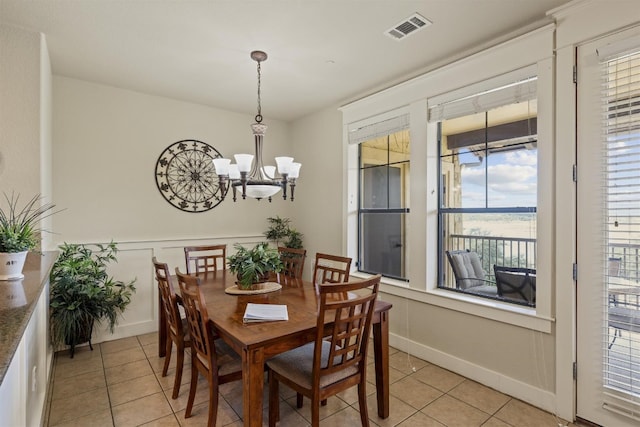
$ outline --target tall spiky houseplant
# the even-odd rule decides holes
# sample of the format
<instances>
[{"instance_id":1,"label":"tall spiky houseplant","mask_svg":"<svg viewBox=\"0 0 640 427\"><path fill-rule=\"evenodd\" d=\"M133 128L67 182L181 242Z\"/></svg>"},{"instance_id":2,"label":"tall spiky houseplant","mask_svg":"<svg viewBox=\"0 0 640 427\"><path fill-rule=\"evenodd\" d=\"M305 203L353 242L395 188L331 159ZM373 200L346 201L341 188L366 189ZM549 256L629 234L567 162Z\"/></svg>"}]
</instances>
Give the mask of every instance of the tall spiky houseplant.
<instances>
[{"instance_id":1,"label":"tall spiky houseplant","mask_svg":"<svg viewBox=\"0 0 640 427\"><path fill-rule=\"evenodd\" d=\"M13 192L10 197L5 193L6 208L0 207L0 280L9 280L23 277L22 272L27 252L38 247L41 233L40 222L44 219L54 214L55 205L50 203L42 204L42 197L38 194L31 199L20 209L20 197Z\"/></svg>"}]
</instances>

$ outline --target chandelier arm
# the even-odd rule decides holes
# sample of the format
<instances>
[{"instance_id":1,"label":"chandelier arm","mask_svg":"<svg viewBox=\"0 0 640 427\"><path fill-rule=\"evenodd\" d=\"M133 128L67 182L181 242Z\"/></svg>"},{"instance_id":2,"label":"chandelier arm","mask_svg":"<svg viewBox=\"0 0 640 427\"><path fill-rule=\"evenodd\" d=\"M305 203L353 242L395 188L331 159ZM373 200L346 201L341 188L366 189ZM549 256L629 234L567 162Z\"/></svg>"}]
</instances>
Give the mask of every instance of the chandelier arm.
<instances>
[{"instance_id":1,"label":"chandelier arm","mask_svg":"<svg viewBox=\"0 0 640 427\"><path fill-rule=\"evenodd\" d=\"M291 192L290 197L291 202L295 201L294 200L294 192L296 184L296 179L294 178L292 179L290 179L289 182Z\"/></svg>"},{"instance_id":2,"label":"chandelier arm","mask_svg":"<svg viewBox=\"0 0 640 427\"><path fill-rule=\"evenodd\" d=\"M283 199L286 200L287 198L287 174L285 173L286 174L282 174L282 179L280 183L283 193Z\"/></svg>"}]
</instances>

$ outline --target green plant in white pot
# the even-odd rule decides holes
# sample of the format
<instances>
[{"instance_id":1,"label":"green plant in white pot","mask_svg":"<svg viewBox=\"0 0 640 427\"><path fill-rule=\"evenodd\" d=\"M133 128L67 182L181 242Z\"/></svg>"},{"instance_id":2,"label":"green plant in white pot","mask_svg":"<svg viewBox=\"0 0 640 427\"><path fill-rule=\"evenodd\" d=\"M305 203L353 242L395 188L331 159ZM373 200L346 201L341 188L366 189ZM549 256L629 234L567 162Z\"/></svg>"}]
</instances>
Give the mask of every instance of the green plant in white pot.
<instances>
[{"instance_id":1,"label":"green plant in white pot","mask_svg":"<svg viewBox=\"0 0 640 427\"><path fill-rule=\"evenodd\" d=\"M10 198L5 192L6 208L0 207L0 280L12 280L24 277L22 272L27 253L37 248L39 244L42 231L39 227L40 221L54 214L55 205L49 203L41 204L41 195L36 195L21 208L19 206L19 196L12 193Z\"/></svg>"}]
</instances>

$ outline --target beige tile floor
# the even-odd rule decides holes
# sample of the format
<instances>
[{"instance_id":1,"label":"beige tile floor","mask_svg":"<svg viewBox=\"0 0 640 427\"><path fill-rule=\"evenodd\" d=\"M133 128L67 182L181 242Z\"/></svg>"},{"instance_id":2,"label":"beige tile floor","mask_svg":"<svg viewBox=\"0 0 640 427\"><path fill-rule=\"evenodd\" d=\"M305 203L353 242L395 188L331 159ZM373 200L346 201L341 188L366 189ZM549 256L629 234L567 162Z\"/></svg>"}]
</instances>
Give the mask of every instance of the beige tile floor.
<instances>
[{"instance_id":1,"label":"beige tile floor","mask_svg":"<svg viewBox=\"0 0 640 427\"><path fill-rule=\"evenodd\" d=\"M187 354L180 393L177 399L170 399L175 369L175 354L172 358L168 377L160 376L164 359L157 356L157 334L153 333L94 345L93 352L87 347L78 348L74 359L70 359L67 352L56 353L47 425L53 427L84 426L202 426L206 424L208 407L208 388L203 378L199 384L192 417L185 420L184 415L189 388L190 362ZM433 426L466 427L476 426L497 427L555 427L568 424L548 413L456 374L392 348L390 352L390 418L380 419L377 415L373 366L368 371L368 406L371 426L429 427ZM328 404L321 409L321 427L360 425L356 388L328 399ZM242 427L242 389L239 381L221 386L217 426ZM301 410L295 408L295 392L281 386L281 427L309 426L310 414L308 401ZM264 425L268 425L266 408Z\"/></svg>"}]
</instances>

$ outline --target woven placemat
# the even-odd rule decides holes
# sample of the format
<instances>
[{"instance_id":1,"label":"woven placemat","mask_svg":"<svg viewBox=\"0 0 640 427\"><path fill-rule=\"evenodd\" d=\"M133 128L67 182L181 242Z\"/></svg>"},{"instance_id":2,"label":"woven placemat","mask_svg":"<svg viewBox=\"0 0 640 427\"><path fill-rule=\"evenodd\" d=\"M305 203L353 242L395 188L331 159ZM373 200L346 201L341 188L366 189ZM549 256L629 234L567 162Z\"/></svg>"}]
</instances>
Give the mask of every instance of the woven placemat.
<instances>
[{"instance_id":1,"label":"woven placemat","mask_svg":"<svg viewBox=\"0 0 640 427\"><path fill-rule=\"evenodd\" d=\"M273 282L265 282L258 284L254 285L254 288L250 289L243 289L236 285L230 287L225 289L225 293L233 295L250 295L267 293L276 291L281 289L282 287L279 283Z\"/></svg>"}]
</instances>

